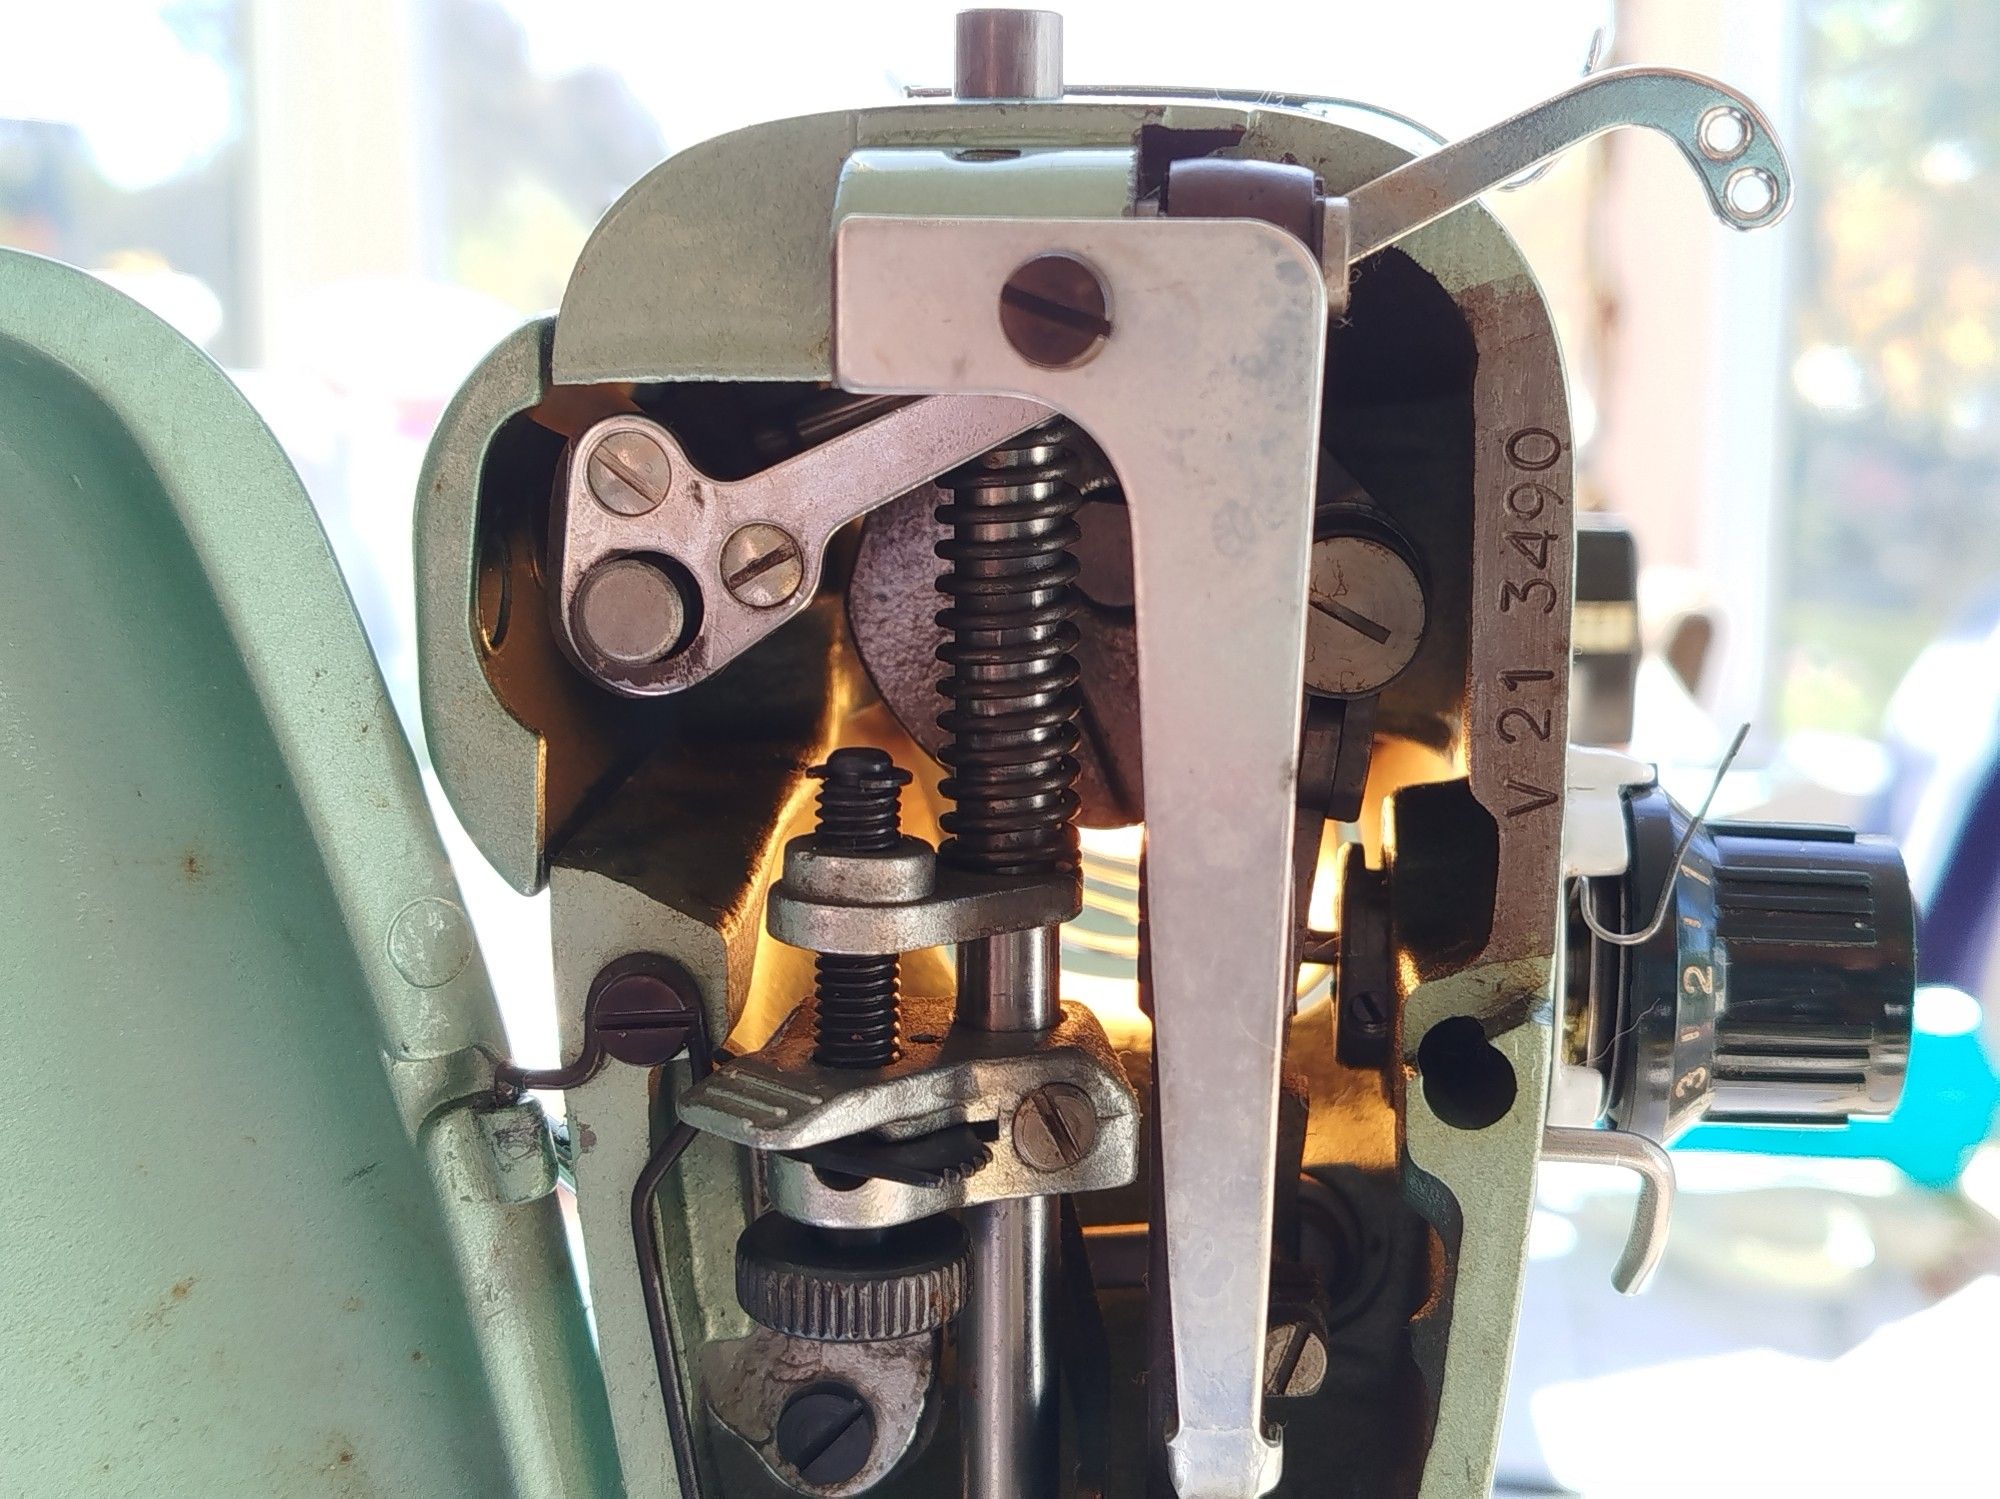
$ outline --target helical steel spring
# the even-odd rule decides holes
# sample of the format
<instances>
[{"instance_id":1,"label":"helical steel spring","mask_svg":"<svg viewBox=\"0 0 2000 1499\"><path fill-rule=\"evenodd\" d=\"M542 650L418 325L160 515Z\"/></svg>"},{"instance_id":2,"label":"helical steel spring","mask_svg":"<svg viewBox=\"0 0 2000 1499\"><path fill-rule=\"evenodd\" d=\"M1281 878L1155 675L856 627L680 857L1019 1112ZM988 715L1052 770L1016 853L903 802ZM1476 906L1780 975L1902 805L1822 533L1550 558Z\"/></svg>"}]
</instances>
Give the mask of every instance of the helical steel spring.
<instances>
[{"instance_id":1,"label":"helical steel spring","mask_svg":"<svg viewBox=\"0 0 2000 1499\"><path fill-rule=\"evenodd\" d=\"M880 955L819 954L816 963L815 1063L831 1067L874 1068L890 1065L898 1055L899 954ZM880 748L852 747L836 750L810 773L818 778L816 837L830 851L865 854L892 852L900 840L900 788L911 779Z\"/></svg>"},{"instance_id":2,"label":"helical steel spring","mask_svg":"<svg viewBox=\"0 0 2000 1499\"><path fill-rule=\"evenodd\" d=\"M939 756L949 771L940 788L955 805L940 819L948 838L939 855L956 866L990 873L1043 874L1076 868L1078 666L1074 657L1077 564L1070 550L1080 536L1074 515L1081 501L1066 427L1056 422L1027 433L940 479L950 498L934 514L950 531L935 549L947 565L936 586L947 602L936 616L947 637L937 653L948 669L938 688L950 705L936 720L947 736Z\"/></svg>"}]
</instances>

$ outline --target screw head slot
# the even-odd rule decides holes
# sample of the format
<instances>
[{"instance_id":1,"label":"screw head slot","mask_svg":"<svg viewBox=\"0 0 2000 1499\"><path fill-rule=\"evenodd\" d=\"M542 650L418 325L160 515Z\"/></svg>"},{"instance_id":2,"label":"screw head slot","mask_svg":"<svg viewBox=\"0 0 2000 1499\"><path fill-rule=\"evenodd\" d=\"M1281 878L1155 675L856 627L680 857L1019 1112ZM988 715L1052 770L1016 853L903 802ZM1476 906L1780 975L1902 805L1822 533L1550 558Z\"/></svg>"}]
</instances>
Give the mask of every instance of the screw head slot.
<instances>
[{"instance_id":1,"label":"screw head slot","mask_svg":"<svg viewBox=\"0 0 2000 1499\"><path fill-rule=\"evenodd\" d=\"M1072 368L1093 354L1112 332L1105 287L1096 272L1082 260L1070 254L1052 253L1035 256L1017 269L1006 281L998 298L1001 328L1014 350L1031 364L1050 369Z\"/></svg>"},{"instance_id":2,"label":"screw head slot","mask_svg":"<svg viewBox=\"0 0 2000 1499\"><path fill-rule=\"evenodd\" d=\"M667 451L655 437L642 430L626 427L609 432L592 447L586 463L586 481L592 497L607 510L623 516L636 517L648 514L663 501L669 490L672 468Z\"/></svg>"},{"instance_id":3,"label":"screw head slot","mask_svg":"<svg viewBox=\"0 0 2000 1499\"><path fill-rule=\"evenodd\" d=\"M875 1417L867 1401L847 1384L829 1381L794 1396L780 1414L774 1433L779 1456L807 1482L818 1487L833 1487L853 1479L866 1464L875 1442Z\"/></svg>"},{"instance_id":4,"label":"screw head slot","mask_svg":"<svg viewBox=\"0 0 2000 1499\"><path fill-rule=\"evenodd\" d=\"M774 608L792 601L804 582L804 559L797 540L780 526L765 522L753 522L739 528L726 539L719 559L722 582L732 598L749 607L761 609Z\"/></svg>"},{"instance_id":5,"label":"screw head slot","mask_svg":"<svg viewBox=\"0 0 2000 1499\"><path fill-rule=\"evenodd\" d=\"M1093 1102L1083 1090L1066 1083L1048 1083L1024 1096L1013 1115L1012 1134L1016 1154L1032 1169L1045 1174L1072 1168L1091 1154L1097 1141L1098 1123Z\"/></svg>"}]
</instances>

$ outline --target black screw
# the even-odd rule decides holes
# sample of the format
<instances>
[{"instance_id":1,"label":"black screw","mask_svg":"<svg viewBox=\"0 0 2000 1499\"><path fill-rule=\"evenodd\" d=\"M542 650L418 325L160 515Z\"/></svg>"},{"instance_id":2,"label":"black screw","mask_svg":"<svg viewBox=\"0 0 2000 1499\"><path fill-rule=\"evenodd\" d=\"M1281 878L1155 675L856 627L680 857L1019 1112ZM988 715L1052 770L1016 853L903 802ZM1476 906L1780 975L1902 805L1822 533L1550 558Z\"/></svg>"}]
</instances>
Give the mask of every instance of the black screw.
<instances>
[{"instance_id":1,"label":"black screw","mask_svg":"<svg viewBox=\"0 0 2000 1499\"><path fill-rule=\"evenodd\" d=\"M619 1062L643 1068L663 1066L686 1050L698 1023L693 986L677 966L656 955L642 954L620 958L600 972L589 1002L592 1025L606 1053Z\"/></svg>"},{"instance_id":2,"label":"black screw","mask_svg":"<svg viewBox=\"0 0 2000 1499\"><path fill-rule=\"evenodd\" d=\"M860 1472L872 1452L875 1439L875 1420L869 1404L852 1387L836 1382L817 1385L791 1398L779 1416L775 1435L779 1456L808 1483L827 1488L847 1482Z\"/></svg>"},{"instance_id":3,"label":"black screw","mask_svg":"<svg viewBox=\"0 0 2000 1499\"><path fill-rule=\"evenodd\" d=\"M1105 288L1093 269L1076 257L1065 254L1043 254L1021 265L1004 284L999 298L1001 327L1013 348L1030 363L1047 368L1065 368L1079 363L1111 333Z\"/></svg>"},{"instance_id":4,"label":"black screw","mask_svg":"<svg viewBox=\"0 0 2000 1499\"><path fill-rule=\"evenodd\" d=\"M1370 1035L1380 1035L1387 1031L1390 1019L1387 1003L1383 994L1376 989L1361 989L1351 995L1347 1003L1348 1012L1353 1022L1361 1031Z\"/></svg>"},{"instance_id":5,"label":"black screw","mask_svg":"<svg viewBox=\"0 0 2000 1499\"><path fill-rule=\"evenodd\" d=\"M828 1067L877 1068L893 1063L898 1053L898 954L881 955L820 954L816 964L815 1062ZM846 747L835 751L810 773L819 779L817 835L823 848L848 853L886 853L895 849L900 839L900 789L911 777L877 747Z\"/></svg>"}]
</instances>

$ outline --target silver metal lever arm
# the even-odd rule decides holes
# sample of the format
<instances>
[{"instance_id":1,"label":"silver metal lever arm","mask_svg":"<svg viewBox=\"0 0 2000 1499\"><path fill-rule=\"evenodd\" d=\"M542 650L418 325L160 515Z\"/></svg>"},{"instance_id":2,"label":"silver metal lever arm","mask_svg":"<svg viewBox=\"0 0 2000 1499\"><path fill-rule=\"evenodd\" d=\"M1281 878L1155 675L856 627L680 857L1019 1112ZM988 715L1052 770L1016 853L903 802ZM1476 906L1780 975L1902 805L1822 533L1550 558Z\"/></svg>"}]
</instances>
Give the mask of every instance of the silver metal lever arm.
<instances>
[{"instance_id":1,"label":"silver metal lever arm","mask_svg":"<svg viewBox=\"0 0 2000 1499\"><path fill-rule=\"evenodd\" d=\"M1774 224L1789 210L1792 194L1789 167L1767 119L1746 97L1704 76L1674 69L1627 67L1605 71L1504 121L1409 162L1350 192L1350 262L1377 251L1559 153L1608 130L1630 125L1655 129L1672 139L1699 176L1716 216L1733 228L1748 230Z\"/></svg>"},{"instance_id":2,"label":"silver metal lever arm","mask_svg":"<svg viewBox=\"0 0 2000 1499\"><path fill-rule=\"evenodd\" d=\"M1643 1290L1657 1268L1666 1246L1677 1180L1671 1157L1660 1145L1642 1136L1618 1130L1553 1126L1545 1128L1541 1159L1572 1164L1617 1166L1634 1172L1640 1177L1640 1191L1626 1244L1612 1274L1614 1288L1629 1296Z\"/></svg>"},{"instance_id":3,"label":"silver metal lever arm","mask_svg":"<svg viewBox=\"0 0 2000 1499\"><path fill-rule=\"evenodd\" d=\"M1170 1472L1180 1499L1248 1499L1277 1485L1282 1456L1262 1414L1281 1050L1291 986L1291 879L1307 584L1327 314L1322 271L1299 239L1269 224L1244 219L965 220L854 216L839 224L835 244L833 367L842 386L858 391L989 391L1027 397L1073 416L1101 447L1126 486L1132 530L1147 830L1149 932L1178 1427L1168 1438ZM1109 326L1098 348L1068 368L1036 367L1010 346L997 313L1003 288L1021 266L1048 254L1080 259L1102 282Z\"/></svg>"},{"instance_id":4,"label":"silver metal lever arm","mask_svg":"<svg viewBox=\"0 0 2000 1499\"><path fill-rule=\"evenodd\" d=\"M677 692L711 675L807 606L819 584L827 542L842 525L1052 416L1046 408L1021 399L951 394L915 401L742 480L718 481L699 470L670 431L642 414L620 414L596 424L582 439L556 503L558 625L570 647L606 686L631 697L651 697ZM606 560L629 554L663 555L682 566L695 596L685 602L697 624L691 641L657 661L618 669L590 661L578 642L573 605L587 575ZM639 514L622 514L593 501L588 472L596 446L626 429L642 436L659 452L667 478ZM746 528L760 528L793 570L789 591L775 600L744 595L730 585L729 539Z\"/></svg>"}]
</instances>

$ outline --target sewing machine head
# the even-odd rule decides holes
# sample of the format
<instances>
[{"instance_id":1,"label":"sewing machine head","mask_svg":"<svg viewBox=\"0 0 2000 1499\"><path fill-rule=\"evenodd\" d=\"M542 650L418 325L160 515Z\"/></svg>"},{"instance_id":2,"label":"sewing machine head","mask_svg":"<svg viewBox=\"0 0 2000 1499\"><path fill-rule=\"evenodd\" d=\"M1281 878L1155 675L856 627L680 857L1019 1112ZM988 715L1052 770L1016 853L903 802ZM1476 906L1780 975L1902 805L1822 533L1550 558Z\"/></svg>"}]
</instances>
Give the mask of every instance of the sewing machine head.
<instances>
[{"instance_id":1,"label":"sewing machine head","mask_svg":"<svg viewBox=\"0 0 2000 1499\"><path fill-rule=\"evenodd\" d=\"M271 1492L345 1473L387 1491L778 1499L784 1493L1182 1499L1483 1493L1491 1478L1540 1160L1623 1166L1644 1183L1617 1283L1636 1290L1665 1242L1676 1137L1699 1121L1836 1123L1895 1105L1911 1038L1912 902L1897 854L1836 829L1719 822L1676 804L1623 742L1637 636L1629 542L1577 517L1571 408L1548 304L1514 244L1476 199L1591 135L1636 124L1672 138L1723 225L1755 230L1786 212L1792 183L1767 121L1748 100L1690 73L1617 68L1454 144L1349 101L1064 84L1056 16L984 10L960 18L956 85L901 104L762 124L685 150L636 183L590 236L558 310L504 341L466 382L435 434L417 511L420 664L429 756L472 843L519 892L549 891L564 1066L508 1062L472 934L372 662L295 475L239 394L183 340L81 272L0 252L0 469L13 505L0 658L10 798L0 845L29 877L10 895L10 1122L60 1151L61 1168L25 1173L5 1227L9 1472L38 1493L138 1476L144 1491ZM574 1182L594 1340L556 1226L561 1167Z\"/></svg>"},{"instance_id":2,"label":"sewing machine head","mask_svg":"<svg viewBox=\"0 0 2000 1499\"><path fill-rule=\"evenodd\" d=\"M1726 87L1671 70L1612 70L1473 138L1437 148L1354 104L1064 87L1056 16L991 10L960 18L957 88L906 106L783 120L692 147L637 183L595 230L557 313L499 348L467 385L435 439L419 515L423 658L430 751L473 838L520 890L552 889L560 1004L576 1066L557 1078L501 1073L502 1092L561 1084L619 1453L635 1492L1044 1494L1471 1493L1490 1473L1538 1159L1625 1164L1647 1178L1620 1282L1641 1282L1663 1243L1673 1172L1661 1147L1698 1118L1836 1120L1893 1106L1909 1041L1912 910L1895 854L1824 829L1703 825L1622 754L1569 747L1577 529L1564 369L1533 272L1475 198L1589 135L1631 123L1673 138L1725 226L1751 230L1785 213L1791 182L1766 120ZM1630 597L1592 602L1593 650L1631 649Z\"/></svg>"}]
</instances>

